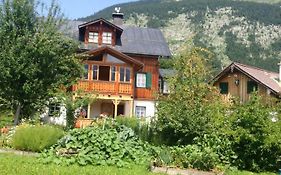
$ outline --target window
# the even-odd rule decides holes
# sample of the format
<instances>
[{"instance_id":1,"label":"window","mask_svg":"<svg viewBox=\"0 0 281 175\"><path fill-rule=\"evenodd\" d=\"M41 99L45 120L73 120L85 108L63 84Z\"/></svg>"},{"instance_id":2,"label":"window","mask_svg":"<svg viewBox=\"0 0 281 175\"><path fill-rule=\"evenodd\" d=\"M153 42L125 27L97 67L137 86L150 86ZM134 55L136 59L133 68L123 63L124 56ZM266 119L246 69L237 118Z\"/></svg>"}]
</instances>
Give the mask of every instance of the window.
<instances>
[{"instance_id":1,"label":"window","mask_svg":"<svg viewBox=\"0 0 281 175\"><path fill-rule=\"evenodd\" d=\"M248 81L247 84L247 93L249 94L253 92L253 91L257 91L258 89L258 84L256 82L252 81Z\"/></svg>"},{"instance_id":2,"label":"window","mask_svg":"<svg viewBox=\"0 0 281 175\"><path fill-rule=\"evenodd\" d=\"M144 106L136 106L135 114L138 118L145 117L146 117L146 107Z\"/></svg>"},{"instance_id":3,"label":"window","mask_svg":"<svg viewBox=\"0 0 281 175\"><path fill-rule=\"evenodd\" d=\"M51 103L49 106L49 116L52 117L58 117L60 114L60 105L57 103Z\"/></svg>"},{"instance_id":4,"label":"window","mask_svg":"<svg viewBox=\"0 0 281 175\"><path fill-rule=\"evenodd\" d=\"M103 43L106 44L111 44L112 38L112 33L108 32L103 32L102 39Z\"/></svg>"},{"instance_id":5,"label":"window","mask_svg":"<svg viewBox=\"0 0 281 175\"><path fill-rule=\"evenodd\" d=\"M89 80L89 76L88 71L89 67L86 63L86 65L84 65L84 70L85 68L84 72L85 70L84 74L84 78L85 80Z\"/></svg>"},{"instance_id":6,"label":"window","mask_svg":"<svg viewBox=\"0 0 281 175\"><path fill-rule=\"evenodd\" d=\"M131 72L130 68L126 67L120 67L120 82L130 82Z\"/></svg>"},{"instance_id":7,"label":"window","mask_svg":"<svg viewBox=\"0 0 281 175\"><path fill-rule=\"evenodd\" d=\"M91 43L98 43L98 33L96 32L89 32L89 37L88 42Z\"/></svg>"},{"instance_id":8,"label":"window","mask_svg":"<svg viewBox=\"0 0 281 175\"><path fill-rule=\"evenodd\" d=\"M144 73L137 73L136 80L136 87L141 87L145 88L146 86L146 74Z\"/></svg>"},{"instance_id":9,"label":"window","mask_svg":"<svg viewBox=\"0 0 281 175\"><path fill-rule=\"evenodd\" d=\"M228 94L228 82L222 82L219 84L220 92L222 94Z\"/></svg>"},{"instance_id":10,"label":"window","mask_svg":"<svg viewBox=\"0 0 281 175\"><path fill-rule=\"evenodd\" d=\"M125 76L125 80L126 82L130 82L130 78L131 74L130 72L130 68L126 68L125 70L126 70Z\"/></svg>"},{"instance_id":11,"label":"window","mask_svg":"<svg viewBox=\"0 0 281 175\"><path fill-rule=\"evenodd\" d=\"M97 65L93 65L92 70L93 68L93 80L98 80L98 73L99 69Z\"/></svg>"},{"instance_id":12,"label":"window","mask_svg":"<svg viewBox=\"0 0 281 175\"><path fill-rule=\"evenodd\" d=\"M111 81L115 81L116 77L116 68L117 67L113 66L111 68Z\"/></svg>"}]
</instances>

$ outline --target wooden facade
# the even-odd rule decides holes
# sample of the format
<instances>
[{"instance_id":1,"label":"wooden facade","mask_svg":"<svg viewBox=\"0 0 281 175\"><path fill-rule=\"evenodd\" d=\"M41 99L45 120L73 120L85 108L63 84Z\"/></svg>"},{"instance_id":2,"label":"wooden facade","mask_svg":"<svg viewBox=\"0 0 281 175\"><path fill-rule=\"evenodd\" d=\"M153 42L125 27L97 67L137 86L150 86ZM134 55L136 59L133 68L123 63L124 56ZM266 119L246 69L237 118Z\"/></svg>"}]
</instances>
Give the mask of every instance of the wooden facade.
<instances>
[{"instance_id":1,"label":"wooden facade","mask_svg":"<svg viewBox=\"0 0 281 175\"><path fill-rule=\"evenodd\" d=\"M131 53L123 53L117 50L116 47L120 46L121 38L123 30L117 26L103 19L99 19L94 21L80 25L79 28L79 34L80 41L84 43L86 47L90 46L94 48L82 51L80 51L88 56L83 62L87 71L78 83L72 87L72 91L83 91L87 93L97 94L98 102L88 105L87 114L88 118L94 116L105 113L112 116L123 115L133 116L134 104L135 100L138 100L138 105L146 102L143 101L147 101L147 105L154 103L156 96L159 90L158 86L159 80L159 66L158 55L150 55ZM149 84L149 86L142 87L142 86L137 87L137 82L136 78L138 74L145 74L146 85ZM111 33L110 43L103 43L103 33ZM89 37L90 33L95 33L95 38L98 32L98 40L96 37L94 41L89 42Z\"/></svg>"},{"instance_id":2,"label":"wooden facade","mask_svg":"<svg viewBox=\"0 0 281 175\"><path fill-rule=\"evenodd\" d=\"M252 82L255 80L253 80L241 72L235 71L235 72L227 74L214 83L214 87L215 85L219 90L220 88L220 83L228 83L228 92L227 94L223 94L225 97L226 98L234 97L239 98L241 102L245 102L248 101L251 93L248 92L248 86L247 88L248 82ZM259 95L264 96L268 96L267 88L264 86L258 83L257 84L258 86L256 90L257 90Z\"/></svg>"},{"instance_id":3,"label":"wooden facade","mask_svg":"<svg viewBox=\"0 0 281 175\"><path fill-rule=\"evenodd\" d=\"M224 98L229 100L229 98L237 98L243 103L249 100L251 95L255 91L257 91L259 95L266 99L270 97L280 98L281 86L280 87L279 73L269 71L255 67L234 62L227 67L218 74L213 80L213 85L217 87L221 94L223 94Z\"/></svg>"}]
</instances>

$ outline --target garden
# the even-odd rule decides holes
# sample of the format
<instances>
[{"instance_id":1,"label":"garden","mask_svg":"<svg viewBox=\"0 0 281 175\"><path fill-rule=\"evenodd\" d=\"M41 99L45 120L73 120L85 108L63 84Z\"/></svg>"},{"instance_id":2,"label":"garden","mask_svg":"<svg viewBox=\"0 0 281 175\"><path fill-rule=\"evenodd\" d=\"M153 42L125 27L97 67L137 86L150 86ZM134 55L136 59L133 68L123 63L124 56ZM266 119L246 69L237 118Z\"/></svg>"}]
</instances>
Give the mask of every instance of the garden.
<instances>
[{"instance_id":1,"label":"garden","mask_svg":"<svg viewBox=\"0 0 281 175\"><path fill-rule=\"evenodd\" d=\"M212 54L205 49L194 47L183 48L182 52L173 58L172 67L176 70L176 74L167 80L170 87L170 93L165 95L155 94L157 101L157 112L156 117L149 120L121 116L114 119L110 117L96 120L90 126L83 128L75 128L75 111L89 102L93 97L79 98L74 99L68 87L76 83L84 72L80 62L85 58L76 54L78 44L58 31L63 21L58 7L53 3L48 11L46 17L38 16L36 1L22 0L3 1L0 7L0 112L0 174L70 174L134 174L155 174L155 168L164 168L164 174L172 170L190 170L207 174L218 174L222 173L227 175L246 174L276 174L281 167L281 105L279 101L270 98L262 97L256 92L250 95L250 100L244 104L234 98L229 101L225 101L216 89L208 81L212 74ZM48 106L47 101L54 97L61 100L66 109L66 126L59 126L48 123L43 123L40 116ZM192 42L187 45L192 46Z\"/></svg>"}]
</instances>

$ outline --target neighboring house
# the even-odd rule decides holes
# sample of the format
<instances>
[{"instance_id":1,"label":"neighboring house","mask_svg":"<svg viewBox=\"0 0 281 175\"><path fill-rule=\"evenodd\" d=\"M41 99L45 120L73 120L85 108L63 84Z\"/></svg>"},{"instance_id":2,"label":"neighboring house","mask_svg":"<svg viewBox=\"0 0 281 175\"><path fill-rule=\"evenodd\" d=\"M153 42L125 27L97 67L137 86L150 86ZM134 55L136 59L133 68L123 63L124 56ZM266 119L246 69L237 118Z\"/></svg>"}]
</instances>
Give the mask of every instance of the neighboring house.
<instances>
[{"instance_id":1,"label":"neighboring house","mask_svg":"<svg viewBox=\"0 0 281 175\"><path fill-rule=\"evenodd\" d=\"M159 93L159 58L169 58L171 55L168 45L160 29L144 28L123 25L123 13L117 12L113 14L113 23L102 18L84 23L78 26L79 32L79 40L81 44L80 52L89 56L84 62L84 66L86 71L82 79L75 85L71 88L74 92L80 90L97 95L97 100L86 107L87 113L87 118L94 118L103 114L115 117L119 115L129 116L146 117L154 116L155 112L156 94Z\"/></svg>"},{"instance_id":2,"label":"neighboring house","mask_svg":"<svg viewBox=\"0 0 281 175\"><path fill-rule=\"evenodd\" d=\"M219 89L221 94L224 94L227 98L232 97L238 97L241 102L246 102L249 98L250 94L254 91L258 91L259 94L263 96L271 96L279 98L281 90L280 81L280 74L255 67L234 62L227 67L218 74L213 80L213 84Z\"/></svg>"}]
</instances>

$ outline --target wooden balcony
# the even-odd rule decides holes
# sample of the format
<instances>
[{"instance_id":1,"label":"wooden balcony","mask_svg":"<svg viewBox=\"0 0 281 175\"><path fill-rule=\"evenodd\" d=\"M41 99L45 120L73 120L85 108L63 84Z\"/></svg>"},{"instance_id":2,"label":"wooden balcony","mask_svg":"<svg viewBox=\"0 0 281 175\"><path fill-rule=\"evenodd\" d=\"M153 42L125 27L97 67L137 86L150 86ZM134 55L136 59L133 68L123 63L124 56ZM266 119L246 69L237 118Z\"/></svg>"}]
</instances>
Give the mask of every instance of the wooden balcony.
<instances>
[{"instance_id":1,"label":"wooden balcony","mask_svg":"<svg viewBox=\"0 0 281 175\"><path fill-rule=\"evenodd\" d=\"M74 85L73 87L73 91L81 90L87 92L108 93L113 94L120 94L133 95L133 85L130 83L111 82L103 81L79 81L78 84Z\"/></svg>"}]
</instances>

